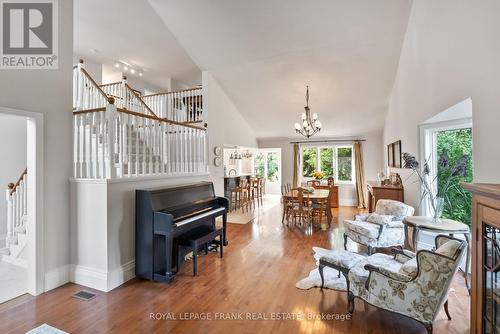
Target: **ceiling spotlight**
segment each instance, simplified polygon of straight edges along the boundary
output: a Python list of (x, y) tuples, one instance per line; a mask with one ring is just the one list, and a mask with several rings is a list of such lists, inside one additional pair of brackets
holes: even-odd
[(131, 69), (130, 71), (133, 75), (135, 73), (135, 69)]
[(129, 69), (127, 68), (129, 67), (125, 66), (122, 68), (126, 71)]
[(142, 72), (141, 72), (139, 72), (139, 76), (141, 76), (142, 78), (143, 74)]
[(119, 68), (120, 66), (120, 64), (119, 63), (115, 63), (114, 67), (115, 65), (115, 68)]

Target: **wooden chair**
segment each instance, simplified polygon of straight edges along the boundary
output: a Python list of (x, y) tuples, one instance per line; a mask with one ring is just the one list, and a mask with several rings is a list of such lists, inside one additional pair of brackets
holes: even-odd
[(247, 213), (250, 203), (250, 194), (249, 183), (247, 179), (241, 178), (238, 186), (230, 190), (231, 194), (231, 210), (233, 211), (241, 208), (243, 213), (246, 207)]
[(307, 186), (313, 187), (315, 188), (320, 186), (321, 184), (322, 183), (318, 180), (309, 180), (311, 181), (307, 181)]
[(323, 216), (327, 218), (328, 226), (332, 225), (331, 224), (332, 215), (331, 210), (331, 204), (332, 198), (334, 194), (334, 186), (330, 184), (329, 189), (328, 197), (324, 199), (315, 202), (312, 206), (313, 208), (312, 213), (312, 217), (318, 217), (319, 219), (319, 223), (321, 224), (323, 217)]
[(304, 192), (302, 188), (297, 188), (296, 190), (297, 192), (296, 201), (290, 209), (290, 214), (293, 219), (293, 222), (295, 226), (298, 218), (301, 224), (304, 220), (308, 225), (311, 223), (312, 213), (312, 207), (310, 199), (310, 196), (308, 192)]
[(328, 176), (327, 183), (329, 186), (333, 186), (334, 184), (334, 179), (331, 175), (329, 178)]
[(291, 191), (292, 187), (290, 183), (287, 183), (286, 187), (286, 191), (289, 192)]

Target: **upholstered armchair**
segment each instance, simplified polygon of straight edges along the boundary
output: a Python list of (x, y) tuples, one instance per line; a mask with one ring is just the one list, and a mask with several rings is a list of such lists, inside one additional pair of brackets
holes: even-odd
[(344, 223), (345, 230), (344, 235), (344, 247), (347, 251), (347, 237), (353, 241), (368, 247), (368, 254), (371, 255), (376, 248), (380, 248), (401, 245), (404, 243), (404, 230), (403, 219), (407, 216), (411, 216), (414, 212), (414, 208), (401, 202), (393, 200), (381, 199), (377, 202), (375, 212), (371, 214), (359, 214), (354, 217), (354, 220), (345, 220)]
[(443, 235), (438, 235), (435, 239), (436, 251), (420, 250), (415, 254), (406, 250), (394, 249), (395, 256), (377, 253), (358, 262), (349, 270), (348, 276), (350, 283), (350, 303), (354, 309), (353, 297), (357, 297), (376, 307), (407, 316), (421, 322), (426, 328), (428, 333), (432, 333), (432, 324), (438, 313), (440, 307), (444, 305), (447, 316), (451, 320), (447, 305), (448, 290), (462, 258), (466, 251), (466, 241)]

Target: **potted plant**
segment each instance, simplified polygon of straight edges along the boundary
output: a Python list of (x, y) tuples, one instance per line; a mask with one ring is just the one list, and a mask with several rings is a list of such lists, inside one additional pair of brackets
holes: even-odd
[(470, 158), (470, 155), (464, 155), (459, 158), (454, 165), (450, 165), (448, 153), (446, 151), (439, 157), (438, 166), (444, 170), (445, 179), (443, 181), (444, 186), (440, 187), (437, 186), (437, 176), (430, 176), (431, 171), (427, 159), (422, 166), (415, 157), (408, 153), (403, 153), (403, 168), (412, 169), (414, 174), (416, 174), (422, 187), (422, 195), (421, 200), (427, 198), (431, 207), (433, 220), (436, 222), (441, 218), (444, 208), (445, 202), (451, 205), (448, 195), (448, 191), (453, 182), (454, 179), (465, 176), (466, 172), (467, 164)]

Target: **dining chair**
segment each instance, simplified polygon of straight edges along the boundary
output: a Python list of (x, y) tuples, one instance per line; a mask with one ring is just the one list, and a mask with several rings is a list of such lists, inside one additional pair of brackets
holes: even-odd
[(334, 184), (334, 179), (331, 175), (329, 178), (328, 176), (327, 183), (329, 186), (335, 185)]
[(329, 218), (331, 217), (331, 204), (332, 198), (334, 194), (334, 189), (333, 185), (330, 185), (328, 191), (329, 189), (328, 195), (327, 197), (319, 200), (316, 200), (312, 205), (313, 208), (312, 213), (312, 217), (318, 217), (319, 219), (319, 223), (321, 224), (323, 217), (327, 217), (328, 226), (330, 226), (331, 222)]
[(294, 225), (296, 225), (298, 217), (300, 224), (305, 221), (308, 225), (311, 224), (312, 208), (309, 192), (304, 192), (303, 188), (297, 188), (296, 202), (290, 210), (290, 215), (292, 216)]

